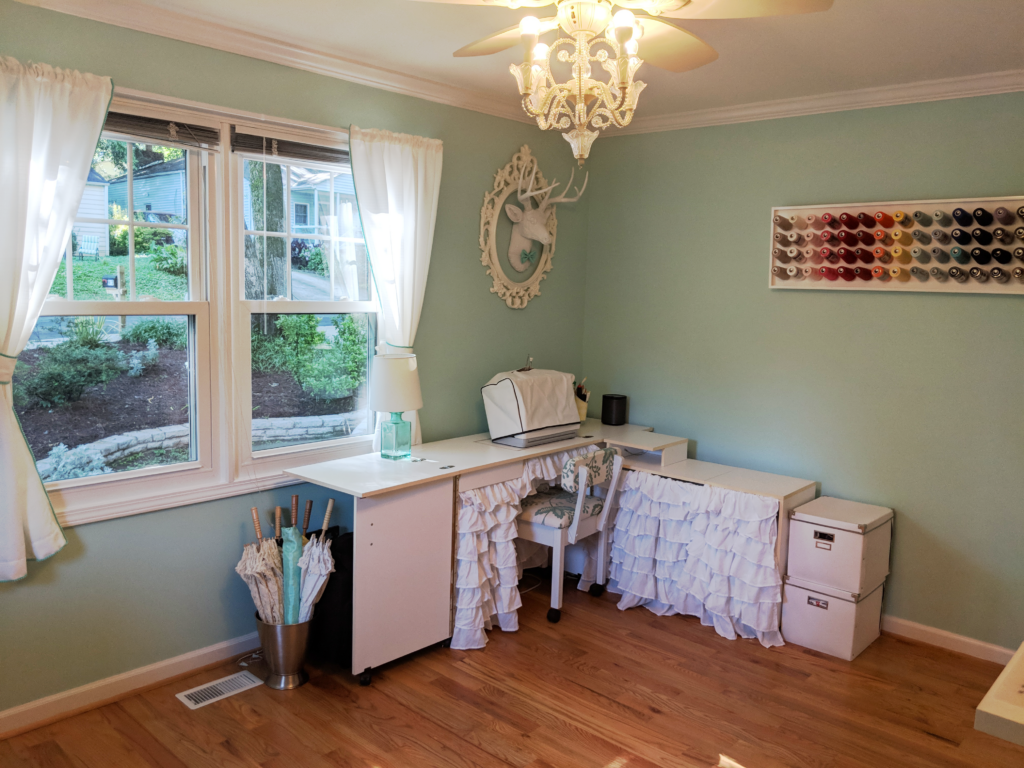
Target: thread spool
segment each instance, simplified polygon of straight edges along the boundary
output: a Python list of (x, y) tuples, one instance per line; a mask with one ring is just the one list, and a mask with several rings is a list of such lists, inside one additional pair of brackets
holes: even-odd
[(969, 278), (968, 272), (958, 267), (951, 267), (948, 272), (949, 279), (952, 279), (958, 283), (965, 283)]
[(803, 235), (800, 232), (792, 231), (786, 235), (786, 238), (791, 245), (802, 245), (804, 241)]
[(1004, 284), (1008, 282), (1010, 278), (1010, 274), (1008, 271), (998, 267), (994, 267), (990, 272), (990, 275), (993, 281), (1002, 284)]
[(953, 220), (949, 213), (942, 210), (937, 210), (933, 213), (933, 217), (936, 223), (941, 226), (946, 227), (950, 226), (953, 222)]
[(1014, 239), (1014, 231), (1001, 227), (994, 229), (992, 235), (993, 239), (1005, 245), (1013, 244)]
[(864, 267), (855, 267), (853, 271), (855, 276), (860, 279), (866, 281), (870, 281), (872, 278), (872, 272), (870, 268)]
[(892, 238), (886, 230), (880, 229), (873, 232), (877, 244), (878, 243), (882, 243), (883, 245), (887, 245), (892, 244)]
[(816, 268), (808, 265), (801, 267), (803, 278), (813, 281), (822, 279)]
[(911, 276), (921, 282), (926, 282), (929, 278), (929, 273), (927, 269), (913, 265), (910, 270)]
[(789, 279), (788, 271), (787, 267), (777, 265), (773, 266), (771, 270), (773, 275), (776, 279), (784, 281)]
[(845, 281), (853, 281), (856, 276), (853, 267), (843, 266), (837, 269), (839, 277)]
[(1013, 257), (1019, 260), (1024, 261), (1024, 248), (1018, 247), (1013, 250)]
[(916, 229), (911, 232), (912, 238), (923, 245), (929, 245), (932, 241), (931, 236), (923, 230)]
[(892, 228), (895, 224), (894, 219), (888, 214), (882, 211), (878, 211), (874, 217), (876, 222), (884, 228)]
[(1012, 259), (1012, 254), (1007, 250), (1000, 248), (992, 249), (992, 257), (997, 263), (1005, 265), (1010, 263)]
[(955, 208), (951, 214), (954, 221), (961, 227), (969, 227), (975, 222), (970, 212), (962, 208)]
[(832, 264), (836, 264), (840, 261), (837, 253), (833, 249), (829, 248), (823, 248), (819, 253), (822, 255), (823, 259), (827, 261)]
[(952, 247), (949, 252), (951, 258), (959, 264), (965, 265), (969, 263), (970, 259), (970, 254), (964, 249), (958, 246)]
[(874, 279), (884, 282), (889, 280), (890, 278), (889, 272), (887, 268), (881, 266), (877, 266), (872, 269), (872, 275)]
[(859, 240), (853, 232), (846, 230), (841, 230), (837, 235), (838, 240), (845, 245), (852, 248), (857, 246), (859, 244)]
[(857, 219), (861, 227), (862, 227), (870, 232), (874, 228), (875, 220), (873, 216), (865, 212), (861, 212), (857, 214)]
[(931, 260), (931, 255), (929, 251), (919, 247), (913, 247), (911, 251), (912, 258), (920, 264), (928, 264)]
[(805, 244), (813, 246), (819, 245), (823, 242), (820, 237), (817, 233), (812, 230), (808, 230), (803, 233)]
[(773, 217), (773, 222), (777, 228), (784, 231), (788, 231), (792, 229), (792, 224), (790, 220), (786, 215), (778, 214)]
[(937, 282), (945, 282), (948, 280), (948, 276), (947, 271), (939, 267), (931, 267), (930, 272), (931, 276), (936, 279)]
[(973, 212), (973, 216), (978, 225), (983, 227), (991, 225), (994, 219), (993, 215), (986, 209), (982, 207), (978, 207)]
[(803, 279), (803, 275), (802, 268), (796, 265), (792, 265), (787, 268), (786, 272), (789, 278), (799, 279)]
[(857, 260), (865, 264), (870, 264), (874, 259), (872, 251), (867, 249), (859, 248), (854, 250), (854, 254)]
[(793, 214), (787, 217), (794, 228), (798, 230), (803, 230), (807, 228), (807, 224), (804, 218), (796, 214)]
[(795, 260), (800, 256), (801, 252), (799, 248), (794, 247), (786, 248), (786, 253), (790, 260)]
[(775, 232), (773, 235), (773, 240), (776, 245), (783, 247), (788, 247), (789, 243), (787, 234), (783, 232)]
[(841, 224), (836, 216), (830, 212), (821, 215), (822, 222), (829, 228), (833, 230), (836, 230), (840, 228)]
[(891, 263), (892, 257), (889, 251), (885, 248), (880, 246), (873, 249), (873, 254), (876, 260), (884, 264)]
[(968, 230), (957, 228), (952, 230), (950, 234), (953, 241), (957, 242), (960, 245), (967, 245), (971, 243), (971, 234)]
[(1016, 217), (1012, 210), (1010, 210), (1004, 207), (998, 207), (994, 210), (993, 215), (997, 222), (1004, 226), (1009, 226), (1014, 222)]
[(991, 252), (984, 248), (976, 247), (971, 250), (971, 257), (978, 265), (985, 265), (991, 262), (992, 256)]
[(860, 221), (855, 214), (844, 212), (839, 215), (839, 220), (841, 224), (851, 230), (855, 229), (860, 225)]
[(1019, 240), (1024, 241), (1024, 227), (1020, 227), (1014, 230), (1014, 234), (1015, 238)]
[(827, 259), (828, 255), (832, 253), (831, 249), (827, 248), (821, 248), (816, 252), (816, 256), (812, 259), (813, 263), (821, 265), (819, 264), (823, 263)]
[(825, 227), (824, 223), (818, 215), (810, 214), (804, 217), (808, 227), (815, 231), (819, 231)]
[(901, 230), (897, 229), (892, 231), (891, 236), (894, 242), (905, 246), (909, 246), (913, 243), (913, 239), (909, 232), (905, 230)]
[(930, 253), (932, 257), (936, 262), (944, 264), (948, 262), (950, 258), (948, 253), (944, 249), (937, 247), (930, 248)]
[(906, 282), (910, 280), (910, 271), (898, 266), (894, 266), (889, 271), (890, 276), (895, 280), (899, 282)]
[(834, 281), (838, 279), (838, 270), (832, 267), (823, 266), (819, 268), (819, 274), (826, 279), (830, 281)]
[(833, 231), (829, 230), (824, 230), (818, 235), (822, 243), (831, 243), (833, 244), (838, 242), (836, 235)]
[(838, 258), (844, 263), (850, 265), (856, 263), (857, 259), (854, 249), (840, 247), (837, 251)]
[(801, 260), (804, 262), (814, 262), (817, 257), (818, 252), (816, 248), (810, 247), (812, 248), (805, 248), (802, 252), (803, 259)]
[(913, 219), (911, 215), (901, 210), (898, 210), (893, 213), (893, 218), (897, 226), (904, 228), (911, 228), (913, 225)]
[(894, 260), (902, 264), (909, 264), (912, 258), (909, 249), (898, 246), (892, 249), (891, 253)]
[(984, 283), (988, 281), (990, 276), (989, 272), (979, 267), (972, 267), (969, 272), (971, 278), (980, 283)]
[(1015, 267), (1011, 273), (1013, 278), (1019, 282), (1024, 283), (1024, 268), (1020, 267)]
[(950, 237), (948, 233), (944, 230), (940, 229), (934, 229), (931, 234), (934, 240), (941, 244), (946, 244), (950, 241)]
[(979, 245), (986, 246), (991, 244), (993, 240), (993, 236), (991, 232), (980, 228), (976, 228), (970, 232), (975, 241), (977, 241)]
[(788, 263), (790, 259), (785, 249), (777, 247), (773, 249), (772, 254), (774, 259), (784, 264)]
[(1017, 209), (1016, 213), (1019, 218), (1024, 219), (1024, 206), (1022, 206)]
[(923, 211), (917, 210), (913, 214), (914, 220), (922, 227), (930, 227), (934, 218)]
[(867, 230), (859, 230), (856, 234), (858, 241), (863, 245), (867, 247), (873, 247), (875, 243), (875, 239), (871, 231)]
[(801, 264), (806, 260), (805, 251), (798, 249), (796, 255), (792, 256), (791, 259), (794, 263)]

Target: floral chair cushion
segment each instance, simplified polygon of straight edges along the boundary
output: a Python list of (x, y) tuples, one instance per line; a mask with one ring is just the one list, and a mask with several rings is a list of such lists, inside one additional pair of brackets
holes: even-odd
[(563, 466), (561, 478), (561, 485), (563, 490), (574, 493), (578, 492), (579, 467), (585, 466), (587, 470), (587, 481), (589, 485), (603, 485), (611, 479), (613, 471), (615, 457), (619, 455), (619, 450), (615, 448), (605, 448), (582, 456), (570, 458)]
[[(522, 511), (518, 517), (522, 521), (560, 529), (569, 527), (573, 522), (578, 497), (577, 493), (554, 490), (535, 494), (522, 501)], [(583, 514), (587, 517), (600, 515), (604, 506), (604, 499), (593, 496), (585, 496)]]

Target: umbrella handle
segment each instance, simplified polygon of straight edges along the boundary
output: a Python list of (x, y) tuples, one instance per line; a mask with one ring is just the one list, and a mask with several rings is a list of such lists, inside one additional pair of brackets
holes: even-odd
[(305, 506), (304, 521), (303, 519), (302, 531), (304, 538), (306, 535), (313, 506), (313, 501), (308, 499)]
[(282, 507), (278, 506), (275, 509), (275, 537), (280, 540), (281, 537), (281, 525)]
[(329, 499), (322, 527), (322, 536), (325, 535), (329, 525), (330, 516), (331, 516), (334, 504), (334, 499)]
[(252, 507), (251, 510), (252, 518), (257, 538), (258, 541), (262, 540), (262, 535), (261, 528), (259, 520), (259, 515), (257, 507)]
[(298, 515), (299, 495), (292, 495), (291, 500), (291, 512), (290, 525), (293, 527), (298, 524)]

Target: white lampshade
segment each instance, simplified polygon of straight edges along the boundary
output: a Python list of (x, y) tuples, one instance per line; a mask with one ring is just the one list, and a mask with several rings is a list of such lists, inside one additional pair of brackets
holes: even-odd
[(417, 410), (423, 407), (417, 365), (416, 354), (388, 354), (374, 356), (369, 391), (370, 407), (372, 411), (393, 413)]

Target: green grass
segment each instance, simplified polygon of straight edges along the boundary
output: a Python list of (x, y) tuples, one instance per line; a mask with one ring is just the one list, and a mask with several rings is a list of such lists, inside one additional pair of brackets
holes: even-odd
[[(74, 299), (79, 300), (110, 300), (111, 296), (102, 288), (101, 277), (115, 274), (118, 266), (124, 266), (125, 282), (129, 280), (128, 256), (107, 256), (97, 260), (91, 257), (73, 259)], [(187, 299), (187, 277), (168, 274), (156, 269), (151, 258), (136, 256), (136, 297), (153, 296), (160, 300), (178, 301)], [(50, 294), (66, 298), (66, 262), (62, 261), (56, 277), (51, 287)]]
[(163, 466), (190, 461), (188, 448), (174, 448), (172, 449), (156, 449), (128, 456), (109, 462), (111, 469), (116, 472), (132, 470), (154, 465)]

